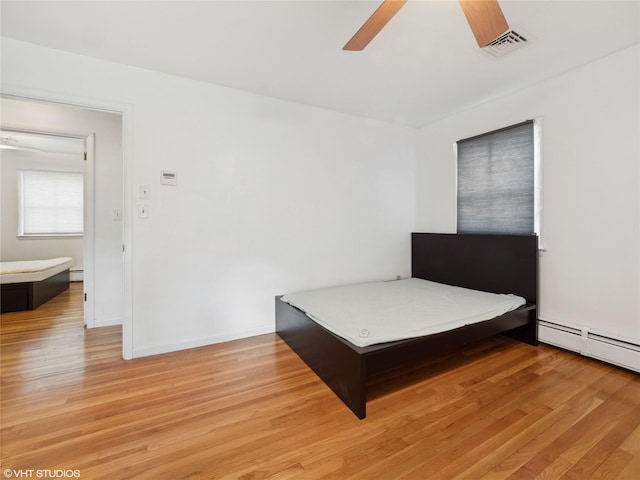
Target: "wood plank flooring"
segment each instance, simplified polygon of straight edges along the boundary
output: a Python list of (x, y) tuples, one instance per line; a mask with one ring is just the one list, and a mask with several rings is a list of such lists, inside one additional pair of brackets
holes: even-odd
[(383, 374), (371, 380), (367, 419), (360, 422), (274, 333), (206, 347), (128, 361), (121, 360), (120, 327), (85, 330), (82, 325), (81, 284), (73, 284), (71, 289), (33, 312), (3, 314), (1, 322), (2, 387), (1, 414), (1, 466), (5, 478), (48, 476), (97, 480), (138, 479), (435, 479), (486, 480), (509, 479), (640, 479), (640, 378), (633, 373), (544, 345), (535, 348), (500, 336), (394, 373)]

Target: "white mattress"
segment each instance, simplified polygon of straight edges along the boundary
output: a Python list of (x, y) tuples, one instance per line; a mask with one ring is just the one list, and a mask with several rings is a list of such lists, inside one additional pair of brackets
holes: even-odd
[(37, 281), (41, 281), (70, 268), (74, 260), (68, 256), (45, 260), (18, 261), (10, 262), (0, 262), (0, 284), (19, 283)]
[(509, 294), (495, 294), (446, 285), (415, 278), (404, 280), (358, 284), (283, 295), (282, 300), (298, 308), (319, 324), (357, 346), (365, 346), (434, 334), (491, 319), (526, 304), (525, 298)]

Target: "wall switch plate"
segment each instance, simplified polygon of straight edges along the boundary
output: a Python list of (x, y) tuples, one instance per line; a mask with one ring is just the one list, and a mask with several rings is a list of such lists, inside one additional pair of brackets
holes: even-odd
[(114, 209), (113, 212), (113, 220), (116, 221), (121, 221), (122, 219), (122, 210), (120, 209)]
[(150, 187), (146, 185), (141, 185), (139, 189), (139, 198), (142, 199), (149, 199), (150, 197)]
[(141, 219), (148, 219), (149, 217), (149, 206), (147, 205), (139, 205), (138, 208), (138, 217)]

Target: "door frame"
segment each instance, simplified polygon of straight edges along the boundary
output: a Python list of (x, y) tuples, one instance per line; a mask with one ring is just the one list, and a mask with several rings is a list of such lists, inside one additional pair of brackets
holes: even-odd
[(85, 153), (84, 184), (84, 229), (83, 252), (83, 263), (84, 267), (83, 278), (83, 295), (84, 323), (87, 328), (95, 328), (95, 224), (94, 220), (95, 210), (95, 199), (94, 195), (95, 175), (95, 167), (94, 163), (95, 157), (95, 134), (93, 133), (83, 138), (85, 141), (84, 149)]
[[(95, 306), (94, 299), (95, 292), (94, 273), (94, 240), (95, 236), (94, 225), (95, 204), (94, 193), (94, 166), (95, 154), (94, 150), (95, 134), (78, 134), (36, 130), (29, 128), (22, 128), (6, 127), (1, 131), (73, 139), (83, 142), (83, 149), (84, 155), (82, 172), (83, 176), (83, 224), (82, 247), (83, 254), (82, 271), (84, 302), (83, 300), (83, 323), (88, 328), (95, 328)], [(72, 272), (70, 280), (74, 280)]]
[(56, 92), (45, 91), (4, 84), (0, 92), (1, 96), (12, 99), (53, 104), (90, 110), (119, 114), (122, 119), (122, 160), (123, 206), (122, 213), (123, 283), (122, 355), (123, 359), (133, 359), (133, 302), (132, 298), (133, 282), (132, 276), (133, 250), (132, 213), (132, 149), (133, 127), (132, 118), (133, 108), (131, 104), (97, 100)]

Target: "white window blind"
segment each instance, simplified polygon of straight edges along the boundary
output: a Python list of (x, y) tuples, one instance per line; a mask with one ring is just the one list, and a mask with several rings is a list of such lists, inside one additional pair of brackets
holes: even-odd
[(534, 140), (533, 121), (528, 121), (523, 123), (457, 142), (457, 229), (459, 233), (493, 233), (523, 235), (533, 234), (535, 230), (534, 159)]
[(83, 174), (76, 172), (63, 172), (24, 170), (19, 170), (18, 174), (19, 190), (19, 236), (32, 236), (83, 235)]

